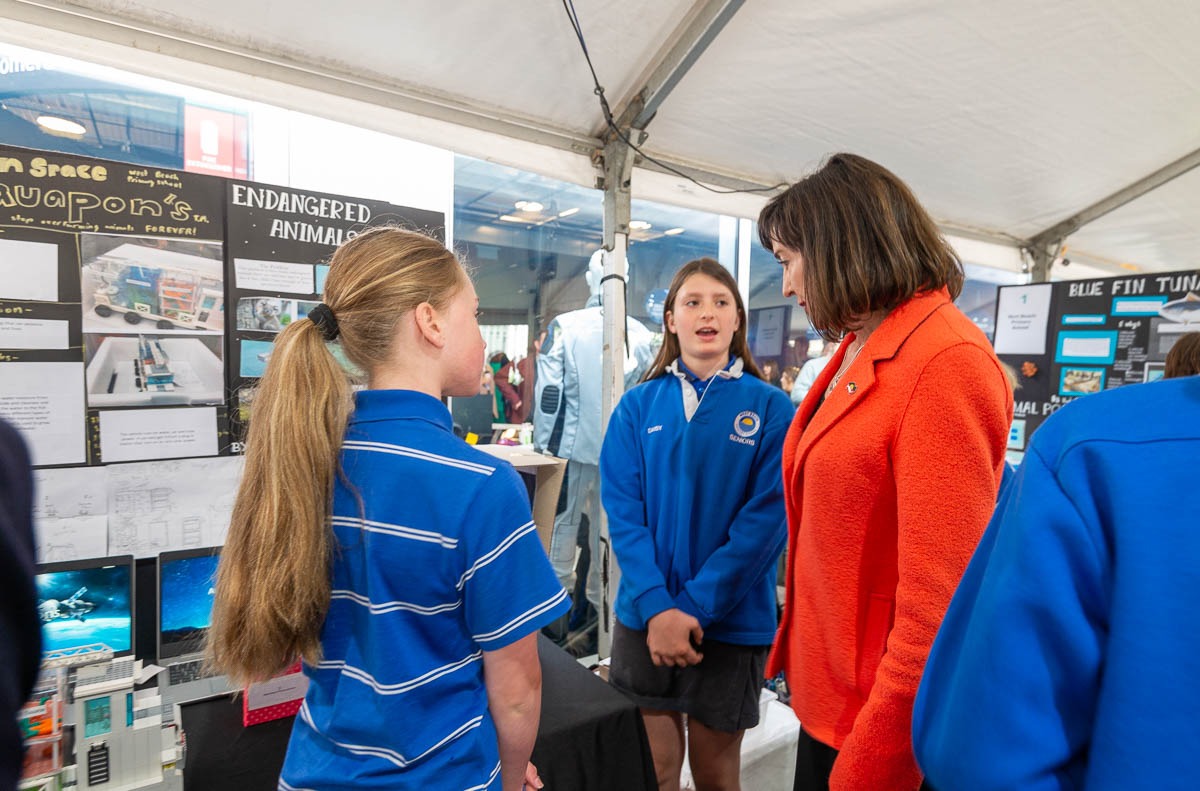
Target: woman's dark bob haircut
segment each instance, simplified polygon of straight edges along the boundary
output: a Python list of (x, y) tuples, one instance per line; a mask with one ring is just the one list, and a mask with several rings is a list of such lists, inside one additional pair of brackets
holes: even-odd
[(840, 153), (831, 156), (822, 167), (772, 199), (759, 214), (759, 238), (765, 248), (773, 252), (776, 242), (803, 256), (805, 310), (812, 325), (827, 339), (836, 339), (861, 327), (862, 319), (873, 313), (890, 311), (921, 292), (947, 287), (952, 299), (959, 295), (965, 277), (961, 261), (908, 187), (898, 177), (880, 165), (854, 154)]

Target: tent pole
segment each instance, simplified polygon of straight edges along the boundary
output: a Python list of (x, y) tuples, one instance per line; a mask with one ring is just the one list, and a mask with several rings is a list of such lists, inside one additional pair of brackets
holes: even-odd
[[(627, 252), (631, 204), (631, 177), (634, 157), (633, 152), (620, 136), (610, 135), (605, 146), (596, 156), (594, 163), (601, 174), (597, 180), (604, 190), (603, 245), (605, 251), (601, 296), (604, 314), (603, 325), (603, 383), (601, 407), (601, 424), (606, 428), (608, 420), (624, 389), (625, 327), (625, 288), (628, 271)], [(598, 650), (600, 658), (610, 656), (613, 623), (613, 604), (620, 574), (611, 549), (606, 515), (601, 508), (601, 524), (590, 527), (600, 531), (600, 552), (592, 561), (601, 563), (602, 596), (602, 612), (598, 614)], [(625, 137), (644, 136), (639, 130), (625, 129)]]

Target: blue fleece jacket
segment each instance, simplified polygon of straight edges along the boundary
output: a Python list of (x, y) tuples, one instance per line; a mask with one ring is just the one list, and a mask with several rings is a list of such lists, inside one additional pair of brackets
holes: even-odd
[(684, 372), (668, 372), (627, 392), (613, 411), (600, 457), (601, 497), (608, 516), (612, 545), (622, 573), (615, 608), (618, 619), (629, 628), (644, 629), (651, 616), (674, 607), (697, 617), (708, 638), (741, 645), (769, 645), (776, 629), (776, 562), (787, 537), (781, 473), (782, 445), (794, 410), (785, 392), (741, 371), (740, 359), (732, 367), (715, 375), (699, 396)]
[(1200, 788), (1200, 682), (1200, 526), (1192, 506), (1200, 454), (1200, 376), (1108, 390), (1068, 404), (1038, 428), (1016, 477), (1005, 493), (953, 599), (930, 654), (914, 709), (914, 745), (920, 766), (938, 791), (1009, 789), (1167, 790)]

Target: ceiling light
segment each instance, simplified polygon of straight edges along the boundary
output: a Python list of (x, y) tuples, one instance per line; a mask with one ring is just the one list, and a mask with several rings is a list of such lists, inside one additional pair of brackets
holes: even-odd
[(544, 206), (541, 202), (521, 200), (516, 202), (514, 205), (517, 210), (526, 212), (537, 213), (543, 211)]
[(499, 219), (502, 221), (516, 223), (528, 223), (529, 219), (507, 214), (503, 214), (505, 215), (500, 215)]
[(81, 138), (86, 132), (86, 127), (74, 121), (56, 116), (40, 115), (37, 119), (37, 124), (49, 133), (62, 136)]
[(681, 227), (676, 227), (663, 231), (664, 235), (677, 235), (683, 233), (685, 229)]
[(632, 220), (628, 223), (631, 230), (647, 230), (652, 227), (652, 223), (642, 220)]
[(574, 208), (567, 209), (561, 212), (557, 216), (560, 218), (564, 218), (575, 214), (580, 211), (580, 207), (572, 207)]

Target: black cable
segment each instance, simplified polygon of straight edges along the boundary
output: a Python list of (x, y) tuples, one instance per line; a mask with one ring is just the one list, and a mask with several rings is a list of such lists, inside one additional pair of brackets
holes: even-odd
[(598, 96), (602, 112), (607, 126), (636, 153), (646, 160), (655, 164), (673, 174), (688, 180), (703, 189), (718, 194), (728, 194), (772, 192), (789, 186), (785, 181), (769, 187), (739, 189), (725, 189), (710, 187), (684, 172), (648, 154), (630, 140), (616, 124), (602, 86), (599, 83), (572, 0), (563, 0), (563, 5), (577, 37), (593, 79), (594, 93)]

